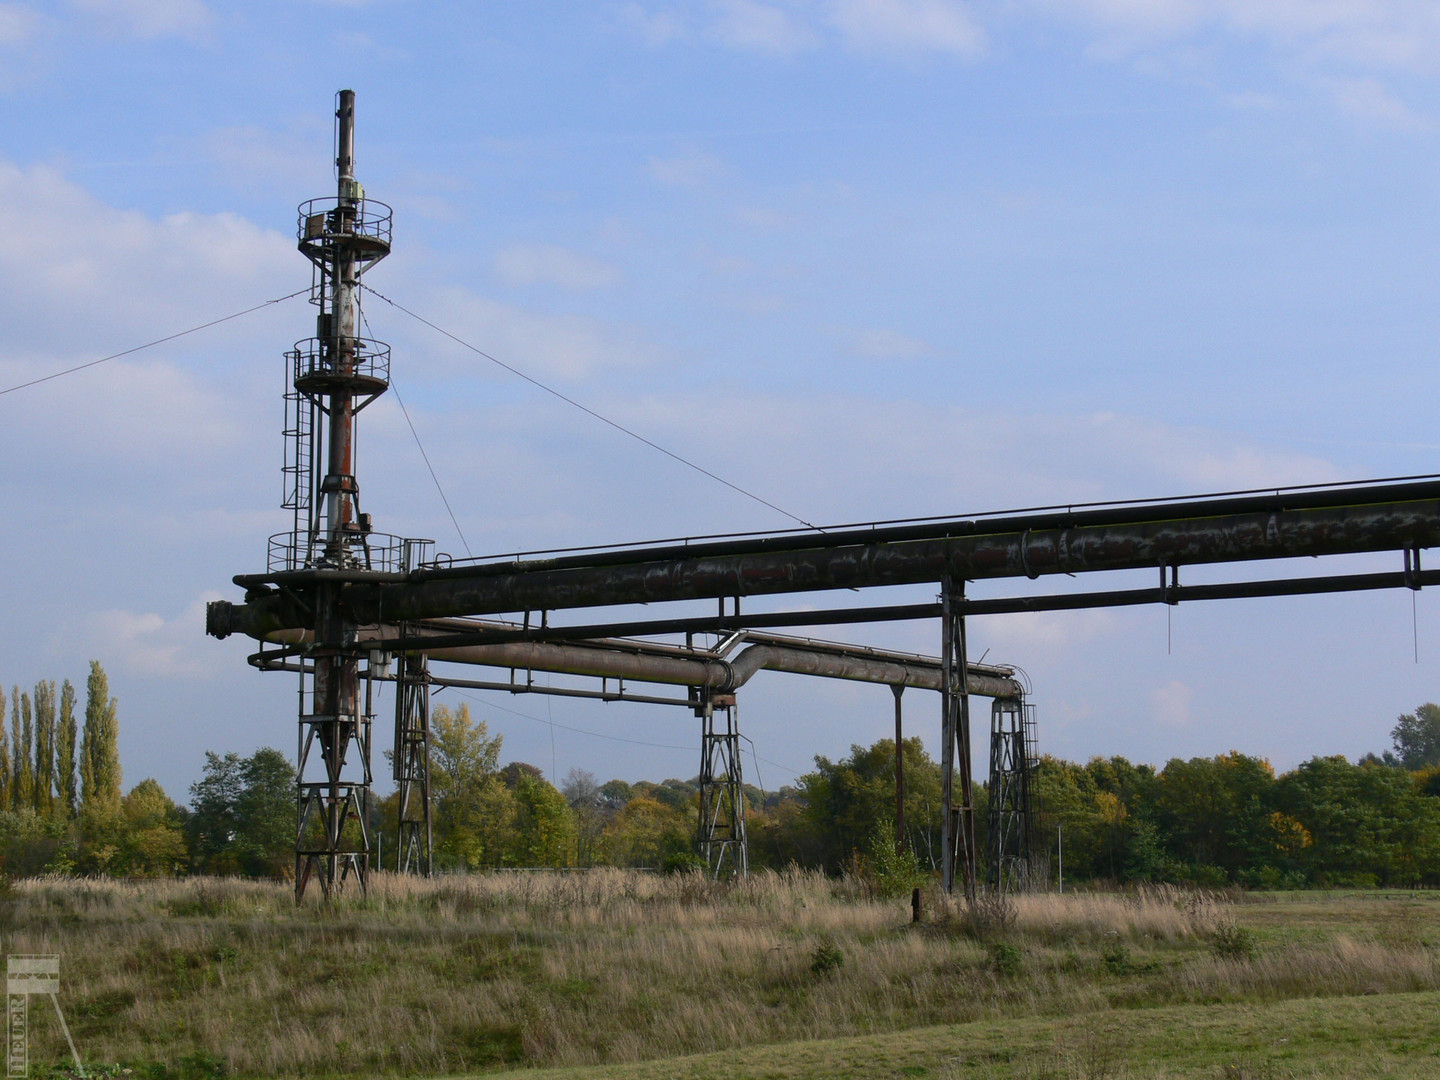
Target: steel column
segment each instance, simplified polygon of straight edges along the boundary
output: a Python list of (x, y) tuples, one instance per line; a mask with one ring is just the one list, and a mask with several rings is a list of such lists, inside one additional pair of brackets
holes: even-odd
[(902, 716), (902, 696), (905, 688), (903, 684), (893, 684), (891, 687), (894, 699), (895, 741), (895, 748), (896, 848), (897, 854), (904, 855), (904, 796), (905, 790), (904, 777)]
[[(958, 865), (966, 900), (973, 901), (976, 896), (977, 856), (975, 839), (970, 726), (970, 691), (967, 670), (966, 625), (958, 603), (964, 600), (964, 582), (955, 583), (948, 578), (942, 584), (942, 663), (944, 670), (942, 693), (942, 887), (947, 893), (953, 892)], [(956, 770), (959, 774), (957, 799)]]

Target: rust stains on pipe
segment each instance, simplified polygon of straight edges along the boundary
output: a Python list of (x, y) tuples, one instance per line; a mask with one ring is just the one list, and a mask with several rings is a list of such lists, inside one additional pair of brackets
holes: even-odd
[(1435, 546), (1440, 540), (1440, 502), (1390, 506), (1261, 513), (1186, 521), (1167, 521), (876, 544), (591, 567), (529, 573), (519, 565), (512, 574), (474, 578), (455, 577), (397, 585), (354, 586), (351, 603), (362, 621), (396, 621), (452, 615), (629, 604), (937, 582), (948, 574), (958, 581), (1254, 560)]

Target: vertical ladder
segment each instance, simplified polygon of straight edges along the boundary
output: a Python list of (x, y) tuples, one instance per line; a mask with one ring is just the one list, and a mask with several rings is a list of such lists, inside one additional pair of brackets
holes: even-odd
[[(290, 387), (284, 393), (285, 415), (283, 434), (285, 446), (285, 458), (282, 470), (284, 478), (284, 492), (282, 508), (307, 512), (311, 503), (313, 453), (314, 403), (300, 391)], [(287, 375), (290, 364), (287, 356)]]

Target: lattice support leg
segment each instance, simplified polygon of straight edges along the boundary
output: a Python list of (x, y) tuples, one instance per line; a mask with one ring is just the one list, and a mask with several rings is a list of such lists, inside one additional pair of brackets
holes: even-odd
[(710, 871), (716, 879), (724, 877), (745, 877), (748, 873), (748, 851), (746, 837), (745, 802), (735, 695), (721, 695), (702, 687), (698, 693), (696, 712), (702, 722), (698, 848)]
[(433, 830), (430, 785), (429, 671), (424, 655), (402, 656), (397, 659), (395, 744), (392, 752), (393, 772), (398, 792), (398, 826), (396, 868), (399, 873), (429, 877), (433, 871)]
[(1024, 891), (1032, 887), (1036, 868), (1034, 864), (1036, 827), (1033, 785), (1033, 708), (1021, 699), (996, 699), (991, 714), (989, 808), (987, 847), (987, 884), (998, 892)]

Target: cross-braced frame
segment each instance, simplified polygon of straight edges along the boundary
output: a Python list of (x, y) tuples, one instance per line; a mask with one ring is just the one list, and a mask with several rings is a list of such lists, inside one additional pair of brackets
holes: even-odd
[(697, 711), (702, 721), (701, 767), (699, 777), (699, 829), (698, 844), (701, 855), (714, 877), (742, 877), (748, 874), (745, 804), (736, 701), (733, 694), (717, 694), (704, 688), (699, 695)]

